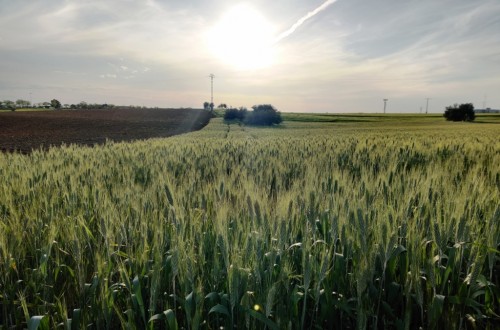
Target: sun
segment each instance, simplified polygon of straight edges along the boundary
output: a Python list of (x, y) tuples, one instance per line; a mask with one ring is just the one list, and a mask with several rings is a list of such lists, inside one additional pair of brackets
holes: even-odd
[(206, 40), (208, 47), (213, 55), (219, 60), (236, 68), (242, 70), (252, 70), (270, 67), (274, 61), (275, 51), (273, 45), (274, 27), (260, 13), (248, 5), (241, 4), (234, 7), (225, 13), (222, 17), (206, 35)]

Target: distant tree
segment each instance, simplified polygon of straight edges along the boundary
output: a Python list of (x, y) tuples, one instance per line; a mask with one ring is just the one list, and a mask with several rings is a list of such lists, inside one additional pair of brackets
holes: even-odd
[(448, 121), (474, 121), (475, 117), (474, 107), (472, 103), (465, 103), (460, 105), (456, 104), (452, 106), (448, 106), (445, 111), (443, 115)]
[(52, 99), (50, 103), (51, 107), (52, 107), (56, 109), (60, 109), (61, 107), (61, 103), (56, 99)]
[(16, 106), (19, 108), (26, 108), (30, 106), (30, 102), (26, 100), (25, 100), (20, 99), (16, 100)]
[(86, 109), (88, 108), (88, 104), (84, 101), (81, 101), (77, 106), (77, 108), (82, 109)]
[(222, 103), (218, 106), (218, 108), (223, 109), (227, 109), (227, 105), (228, 104)]
[(206, 101), (203, 103), (203, 108), (206, 110), (210, 110), (209, 106), (210, 108), (210, 103)]
[(268, 104), (261, 105), (255, 105), (252, 107), (253, 111), (247, 114), (244, 120), (245, 124), (254, 125), (259, 125), (270, 126), (274, 124), (280, 124), (282, 121), (281, 114), (272, 105)]
[(212, 101), (209, 106), (211, 111), (215, 110), (214, 109), (214, 104)]
[(224, 120), (238, 120), (243, 121), (246, 116), (248, 112), (246, 108), (242, 107), (238, 108), (240, 109), (232, 108), (230, 108), (225, 111), (224, 116)]
[(9, 110), (14, 111), (16, 110), (16, 103), (12, 101), (8, 100), (5, 100), (1, 103), (1, 107), (0, 108)]

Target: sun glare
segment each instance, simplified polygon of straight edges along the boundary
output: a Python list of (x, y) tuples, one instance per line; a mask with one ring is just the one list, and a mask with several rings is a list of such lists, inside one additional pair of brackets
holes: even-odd
[(258, 12), (248, 5), (238, 5), (225, 13), (222, 17), (208, 33), (206, 38), (208, 46), (213, 55), (221, 61), (234, 67), (241, 70), (248, 70), (264, 68), (272, 65), (274, 58), (273, 40), (274, 30), (271, 24)]

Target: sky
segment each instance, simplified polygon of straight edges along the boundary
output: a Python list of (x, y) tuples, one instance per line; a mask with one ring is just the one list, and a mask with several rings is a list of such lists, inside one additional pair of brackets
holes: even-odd
[(384, 99), (388, 99), (386, 113), (442, 113), (447, 105), (470, 102), (477, 108), (500, 108), (500, 0), (259, 0), (243, 2), (228, 0), (0, 0), (0, 100), (24, 99), (36, 103), (57, 99), (63, 104), (84, 102), (155, 107), (202, 107), (203, 102), (211, 100), (211, 74), (215, 75), (213, 82), (214, 103), (250, 107), (256, 104), (271, 104), (283, 112), (327, 112), (332, 113), (363, 112), (372, 113), (383, 112)]

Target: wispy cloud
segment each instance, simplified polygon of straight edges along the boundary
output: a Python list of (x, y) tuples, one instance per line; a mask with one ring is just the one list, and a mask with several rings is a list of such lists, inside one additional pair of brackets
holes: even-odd
[(296, 23), (292, 25), (289, 29), (283, 32), (279, 35), (276, 38), (274, 42), (277, 43), (281, 41), (283, 39), (289, 36), (297, 30), (302, 24), (316, 15), (327, 8), (329, 6), (336, 2), (338, 0), (327, 0), (321, 5), (308, 13), (299, 19), (298, 19)]
[(117, 77), (117, 75), (116, 74), (112, 74), (108, 73), (109, 74), (102, 74), (101, 73), (100, 78), (109, 78), (116, 79)]
[[(400, 99), (401, 110), (415, 110), (419, 102), (427, 97), (433, 98), (432, 104), (460, 102), (461, 98), (489, 95), (488, 105), (500, 108), (500, 97), (498, 93), (500, 65), (500, 2), (496, 0), (411, 1), (315, 0), (274, 1), (256, 0), (251, 4), (281, 32), (275, 39), (277, 63), (264, 71), (234, 72), (223, 63), (214, 59), (203, 41), (203, 33), (235, 3), (227, 0), (157, 1), (94, 0), (76, 1), (44, 0), (0, 1), (0, 98), (25, 98), (28, 90), (46, 99), (64, 95), (62, 102), (106, 102), (122, 104), (197, 106), (210, 97), (210, 82), (207, 77), (210, 72), (216, 73), (215, 86), (216, 99), (229, 104), (250, 106), (258, 102), (271, 102), (284, 111), (302, 111), (314, 104), (314, 111), (370, 111), (380, 107), (382, 98), (390, 97), (391, 107)], [(44, 77), (38, 81), (34, 76)]]

